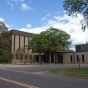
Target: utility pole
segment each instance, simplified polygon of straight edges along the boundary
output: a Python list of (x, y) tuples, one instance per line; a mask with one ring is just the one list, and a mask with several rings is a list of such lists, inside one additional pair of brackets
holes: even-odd
[(80, 64), (81, 58), (79, 58), (79, 70), (80, 68)]

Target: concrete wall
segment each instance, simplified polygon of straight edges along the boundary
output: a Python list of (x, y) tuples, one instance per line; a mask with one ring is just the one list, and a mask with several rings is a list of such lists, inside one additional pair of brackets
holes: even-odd
[(12, 39), (12, 45), (11, 48), (12, 46), (11, 51), (14, 52), (14, 35), (11, 35)]
[[(71, 64), (71, 63), (74, 63), (75, 60), (75, 63), (79, 63), (77, 62), (77, 55), (78, 55), (78, 58), (81, 58), (81, 61), (80, 62), (85, 64), (88, 64), (88, 52), (76, 52), (73, 54), (73, 53), (62, 53), (63, 56), (63, 64)], [(19, 48), (19, 42), (20, 42), (20, 49), (22, 47), (24, 48), (24, 45), (27, 45), (29, 40), (31, 40), (33, 38), (25, 37), (25, 36), (20, 36), (20, 40), (19, 40), (19, 35), (15, 35), (15, 38), (14, 38), (14, 35), (11, 35), (12, 36), (12, 46), (11, 47), (12, 47), (12, 52), (15, 52)], [(33, 63), (37, 61), (35, 60), (34, 55), (38, 55), (38, 53), (32, 53), (32, 51), (30, 50), (29, 51), (26, 50), (28, 53), (29, 54), (29, 58), (27, 59), (27, 63), (31, 63), (31, 62)], [(16, 62), (16, 63), (20, 63), (20, 60), (16, 59), (15, 57), (14, 60), (12, 60), (12, 63), (15, 63)], [(58, 63), (59, 57), (58, 57), (58, 53), (56, 57), (58, 58), (56, 59), (56, 63), (60, 64)], [(84, 62), (83, 62), (83, 59), (82, 59), (82, 54), (84, 56)], [(15, 51), (14, 51), (14, 44), (15, 44)], [(71, 56), (72, 56), (72, 62), (71, 62)], [(15, 43), (14, 43), (14, 39), (15, 39)], [(30, 58), (30, 56), (32, 57)], [(23, 62), (24, 62), (24, 59)], [(25, 38), (25, 39), (24, 38)], [(25, 41), (24, 41), (25, 40)], [(54, 59), (54, 58), (53, 58)]]
[[(15, 53), (16, 50), (19, 48), (19, 42), (20, 42), (20, 48), (24, 48), (25, 45), (28, 45), (28, 40), (31, 40), (32, 39), (24, 36), (20, 36), (20, 40), (19, 40), (19, 35), (15, 35), (15, 36), (14, 35), (11, 35), (12, 36), (12, 46), (11, 47), (12, 47), (12, 52), (14, 52)], [(27, 61), (27, 63), (33, 63), (36, 62), (34, 56), (35, 54), (34, 53), (33, 54), (31, 50), (28, 51), (28, 50), (25, 51), (28, 53), (29, 56), (29, 58), (26, 60)], [(16, 63), (21, 63), (19, 59), (16, 59), (16, 57), (12, 61), (13, 64), (15, 64), (15, 61)], [(15, 51), (14, 51), (14, 44), (15, 44)], [(23, 59), (22, 62), (24, 63), (25, 60)], [(31, 56), (31, 59), (30, 56)], [(24, 39), (24, 38), (26, 38)], [(15, 37), (15, 38), (14, 37)], [(15, 39), (15, 40), (14, 39)], [(14, 41), (15, 41), (15, 42)]]
[(17, 34), (15, 37), (15, 49), (16, 51), (19, 47), (19, 36)]
[(24, 47), (24, 36), (20, 36), (20, 47)]
[[(77, 61), (77, 54), (79, 59), (80, 58), (81, 58), (80, 63), (83, 63), (88, 64), (88, 52), (75, 52), (75, 63), (79, 63)], [(84, 55), (84, 63), (82, 60), (82, 55)]]
[[(63, 53), (63, 63), (68, 64), (74, 63), (74, 58), (73, 53)], [(72, 63), (71, 60), (71, 55), (72, 57)]]

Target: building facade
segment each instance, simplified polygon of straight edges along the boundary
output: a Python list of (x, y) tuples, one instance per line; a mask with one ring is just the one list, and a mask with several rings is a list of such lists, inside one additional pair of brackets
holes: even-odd
[[(52, 52), (51, 57), (51, 59), (49, 59), (49, 53), (47, 52), (41, 52), (42, 54), (41, 53), (42, 62), (45, 63), (54, 63), (61, 64), (59, 63), (68, 64), (72, 64), (77, 63), (79, 62), (79, 58), (81, 58), (80, 62), (83, 63), (88, 63), (88, 57), (87, 59), (88, 55), (88, 44), (85, 44), (81, 45), (77, 45), (75, 46), (76, 52), (72, 51), (74, 50), (59, 51), (56, 52), (56, 59), (55, 56)], [(16, 30), (12, 30), (10, 31), (12, 40), (11, 45), (12, 48), (11, 49), (12, 52), (15, 53), (16, 53), (17, 48), (18, 49), (20, 50), (22, 48), (26, 49), (25, 48), (25, 46), (28, 45), (28, 41), (29, 41), (33, 38), (31, 37), (35, 34), (20, 31)], [(25, 50), (25, 52), (27, 52), (29, 57), (26, 59), (26, 63), (39, 63), (39, 54), (38, 52), (32, 53), (32, 51), (30, 50)], [(17, 59), (15, 56), (14, 59), (12, 61), (13, 64), (20, 63), (22, 60), (22, 63), (25, 63), (25, 61), (24, 57), (20, 59)]]
[(76, 51), (75, 52), (75, 63), (79, 63), (79, 57), (80, 59), (80, 63), (83, 63), (88, 64), (88, 44), (87, 43), (85, 44), (76, 45), (75, 47)]
[[(21, 50), (19, 49), (23, 48), (25, 49), (25, 46), (28, 45), (28, 41), (30, 41), (33, 35), (32, 33), (29, 33), (16, 30), (12, 30), (10, 31), (12, 40), (11, 45), (12, 49), (11, 47), (11, 51), (15, 54), (17, 49)], [(27, 50), (24, 51), (29, 53), (28, 54), (30, 58), (28, 60), (27, 58), (27, 63), (28, 63), (32, 62), (30, 61), (35, 62), (34, 57), (34, 56), (31, 51), (32, 50), (27, 51)], [(18, 59), (15, 57), (12, 61), (12, 63), (20, 63), (20, 59)], [(23, 62), (26, 60), (22, 59), (22, 63)]]

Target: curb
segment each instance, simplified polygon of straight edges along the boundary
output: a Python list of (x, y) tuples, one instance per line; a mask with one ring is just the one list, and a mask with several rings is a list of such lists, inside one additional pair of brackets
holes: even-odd
[(55, 76), (66, 77), (71, 78), (75, 78), (84, 79), (88, 80), (88, 77), (84, 77), (72, 76), (63, 75), (51, 73), (50, 74), (49, 70), (45, 73)]

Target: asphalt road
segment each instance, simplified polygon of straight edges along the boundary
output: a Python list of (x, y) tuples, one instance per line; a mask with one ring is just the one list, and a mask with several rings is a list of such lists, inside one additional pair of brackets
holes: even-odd
[[(78, 67), (78, 65), (64, 65), (60, 64), (62, 65), (49, 65), (45, 66), (29, 67), (31, 68), (26, 67), (22, 68), (24, 67), (20, 68), (22, 67), (18, 68), (0, 68), (0, 88), (34, 88), (38, 87), (41, 88), (88, 88), (88, 80), (86, 79), (75, 78), (67, 77), (58, 76), (47, 74), (46, 71), (53, 68), (63, 68), (67, 67), (65, 68), (72, 67)], [(82, 67), (87, 67), (87, 65), (82, 65)], [(28, 86), (23, 86), (26, 85)], [(29, 86), (31, 87), (26, 87)]]

